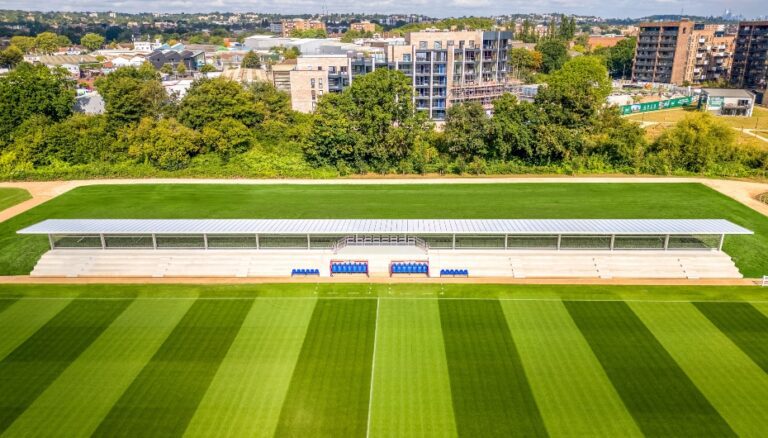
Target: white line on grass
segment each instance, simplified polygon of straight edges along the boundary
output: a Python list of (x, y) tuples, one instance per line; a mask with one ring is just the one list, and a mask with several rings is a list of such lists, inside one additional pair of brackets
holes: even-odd
[(366, 435), (366, 438), (370, 438), (370, 432), (372, 416), (373, 399), (376, 356), (378, 333), (379, 309), (380, 302), (380, 298), (377, 298), (376, 310), (376, 314), (373, 349), (372, 360), (371, 376), (370, 383), (369, 400)]

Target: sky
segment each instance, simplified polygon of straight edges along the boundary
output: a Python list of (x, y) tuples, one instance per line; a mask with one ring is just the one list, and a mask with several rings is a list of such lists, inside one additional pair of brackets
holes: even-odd
[(721, 16), (726, 9), (749, 18), (768, 15), (766, 0), (544, 0), (378, 0), (371, 1), (321, 0), (142, 0), (47, 0), (40, 2), (25, 0), (0, 0), (0, 9), (79, 11), (158, 12), (186, 12), (190, 13), (218, 11), (239, 12), (265, 12), (291, 14), (310, 13), (319, 13), (325, 10), (331, 13), (357, 12), (376, 13), (419, 13), (435, 17), (460, 16), (468, 15), (485, 16), (504, 14), (541, 12), (558, 12), (583, 15), (592, 15), (608, 18), (639, 17), (659, 14)]

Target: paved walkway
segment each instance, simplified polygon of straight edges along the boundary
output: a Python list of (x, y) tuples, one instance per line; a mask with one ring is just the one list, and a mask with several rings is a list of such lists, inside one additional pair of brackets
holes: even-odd
[(27, 189), (33, 198), (0, 212), (0, 222), (15, 216), (72, 189), (83, 186), (109, 184), (290, 184), (305, 185), (330, 184), (467, 184), (502, 183), (657, 183), (702, 183), (768, 216), (768, 205), (756, 200), (754, 196), (768, 191), (768, 183), (748, 181), (684, 177), (645, 177), (623, 176), (575, 177), (563, 176), (547, 177), (531, 176), (518, 176), (514, 177), (480, 177), (466, 178), (456, 177), (430, 178), (424, 177), (402, 178), (366, 178), (311, 180), (307, 179), (120, 179), (26, 182), (0, 182), (0, 187), (17, 187)]

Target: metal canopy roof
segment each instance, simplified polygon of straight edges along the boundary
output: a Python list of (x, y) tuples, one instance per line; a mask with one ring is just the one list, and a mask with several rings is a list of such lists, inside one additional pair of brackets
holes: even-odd
[(18, 231), (19, 234), (222, 234), (470, 234), (529, 234), (636, 235), (753, 234), (753, 232), (723, 219), (49, 219)]

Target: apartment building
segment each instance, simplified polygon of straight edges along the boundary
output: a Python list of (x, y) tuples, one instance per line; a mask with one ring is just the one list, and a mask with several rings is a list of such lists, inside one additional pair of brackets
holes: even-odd
[(694, 22), (685, 19), (674, 22), (656, 22), (640, 23), (632, 76), (633, 81), (680, 84), (684, 83), (689, 50), (689, 40), (694, 30)]
[(386, 47), (389, 67), (402, 72), (411, 79), (414, 92), (414, 104), (417, 110), (426, 112), (431, 119), (440, 120), (445, 118), (447, 109), (453, 104), (463, 102), (479, 102), (489, 110), (493, 100), (509, 90), (508, 75), (508, 52), (513, 33), (504, 31), (422, 31), (408, 34), (404, 45), (393, 45)]
[(321, 30), (325, 31), (327, 29), (324, 22), (317, 20), (309, 20), (298, 18), (290, 20), (281, 20), (280, 30), (283, 37), (291, 36), (293, 31), (317, 30)]
[(358, 77), (382, 68), (400, 71), (410, 79), (413, 90), (413, 102), (416, 109), (424, 112), (433, 120), (445, 120), (447, 109), (453, 104), (463, 102), (479, 102), (490, 111), (494, 99), (511, 90), (513, 86), (508, 77), (508, 52), (511, 42), (512, 32), (458, 31), (425, 31), (411, 33), (403, 40), (380, 40), (343, 54), (302, 55), (289, 65), (277, 65), (273, 67), (275, 83), (291, 94), (293, 108), (298, 111), (310, 112), (315, 109), (318, 99), (325, 93), (341, 92)]
[(713, 25), (695, 24), (693, 32), (688, 40), (688, 44), (684, 80), (689, 83), (700, 83), (711, 81), (728, 80), (734, 48), (735, 35), (727, 35), (725, 25)]
[(739, 23), (736, 39), (730, 78), (732, 84), (740, 88), (765, 89), (768, 81), (768, 21), (749, 21)]
[(349, 27), (351, 30), (359, 32), (368, 32), (372, 33), (376, 31), (375, 24), (365, 20), (357, 23), (351, 23)]

